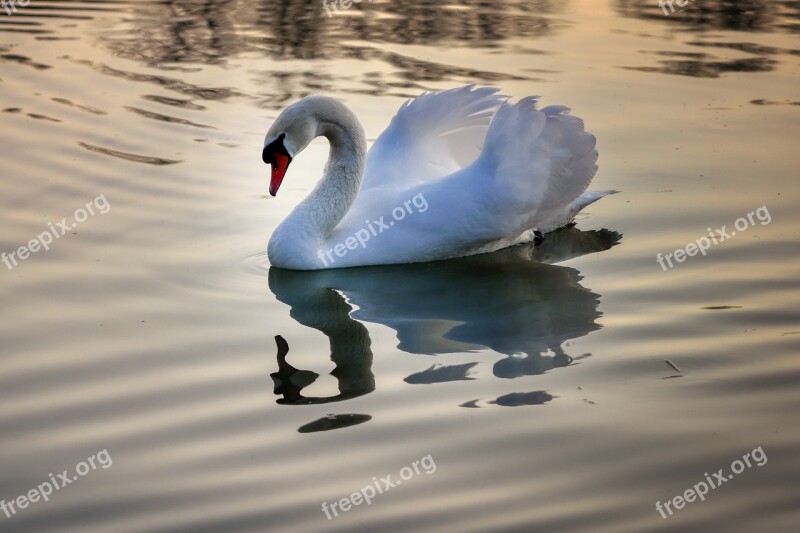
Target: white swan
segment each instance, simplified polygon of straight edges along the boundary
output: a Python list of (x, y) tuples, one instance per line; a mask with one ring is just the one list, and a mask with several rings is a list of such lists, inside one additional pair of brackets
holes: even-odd
[(613, 191), (585, 192), (597, 169), (596, 137), (584, 131), (582, 120), (569, 115), (566, 106), (551, 106), (536, 110), (537, 97), (527, 97), (512, 105), (494, 89), (469, 86), (436, 93), (426, 93), (404, 104), (367, 154), (364, 130), (353, 112), (336, 99), (320, 96), (306, 97), (284, 109), (267, 133), (262, 157), (272, 168), (270, 192), (275, 197), (291, 161), (315, 138), (322, 135), (330, 141), (330, 156), (319, 184), (276, 229), (268, 243), (268, 256), (272, 266), (297, 270), (309, 270), (430, 261), (489, 252), (536, 239), (542, 234), (570, 223), (581, 209)]

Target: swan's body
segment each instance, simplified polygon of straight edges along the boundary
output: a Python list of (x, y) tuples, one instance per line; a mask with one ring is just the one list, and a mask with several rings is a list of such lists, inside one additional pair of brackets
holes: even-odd
[(595, 137), (584, 131), (581, 119), (569, 115), (566, 107), (552, 106), (537, 110), (535, 96), (511, 105), (492, 88), (465, 87), (438, 93), (425, 94), (405, 104), (367, 153), (364, 132), (355, 115), (340, 102), (330, 97), (310, 96), (291, 105), (280, 115), (267, 134), (263, 157), (273, 168), (270, 191), (274, 196), (293, 157), (318, 135), (327, 137), (332, 147), (324, 175), (312, 193), (278, 226), (268, 244), (268, 256), (273, 266), (298, 270), (309, 270), (430, 261), (488, 252), (534, 240), (534, 233), (550, 231), (570, 223), (581, 209), (613, 191), (585, 192), (596, 171)]

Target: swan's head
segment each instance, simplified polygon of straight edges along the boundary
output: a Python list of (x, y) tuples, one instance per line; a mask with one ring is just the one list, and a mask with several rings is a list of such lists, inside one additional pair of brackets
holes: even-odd
[(296, 155), (306, 148), (311, 141), (318, 135), (319, 121), (315, 113), (313, 97), (307, 97), (289, 106), (280, 114), (267, 133), (262, 154), (263, 161), (271, 166), (270, 195), (275, 196), (283, 180), (289, 165)]

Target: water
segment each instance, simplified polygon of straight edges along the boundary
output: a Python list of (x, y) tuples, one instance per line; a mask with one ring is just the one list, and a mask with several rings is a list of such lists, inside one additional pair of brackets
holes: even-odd
[[(697, 0), (666, 17), (654, 1), (364, 2), (329, 18), (318, 2), (173, 1), (77, 2), (34, 0), (11, 16), (0, 13), (0, 103), (3, 137), (0, 251), (12, 252), (52, 226), (59, 238), (10, 269), (0, 265), (0, 499), (10, 501), (106, 449), (111, 461), (0, 522), (2, 531), (628, 531), (796, 531), (798, 526), (800, 337), (798, 173), (800, 12), (797, 2)], [(469, 83), (497, 85), (515, 98), (540, 93), (544, 104), (569, 104), (598, 138), (601, 165), (593, 188), (623, 191), (592, 206), (576, 227), (552, 236), (539, 248), (524, 247), (463, 261), (310, 274), (270, 270), (264, 249), (272, 230), (313, 186), (327, 156), (327, 144), (317, 140), (296, 160), (278, 198), (267, 197), (267, 170), (259, 159), (263, 134), (283, 106), (307, 94), (331, 94), (354, 108), (372, 142), (407, 96)], [(670, 500), (759, 446), (767, 458), (664, 519), (654, 504)], [(656, 259), (725, 226), (729, 234), (741, 216), (748, 228), (664, 272)], [(328, 519), (323, 509), (386, 476), (399, 480), (405, 483)]]

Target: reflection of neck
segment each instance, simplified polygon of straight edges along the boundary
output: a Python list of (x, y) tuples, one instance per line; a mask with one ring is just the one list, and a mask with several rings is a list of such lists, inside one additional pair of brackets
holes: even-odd
[(366, 394), (373, 391), (375, 387), (375, 380), (371, 370), (373, 355), (371, 351), (371, 341), (367, 328), (361, 323), (349, 317), (352, 308), (336, 291), (325, 289), (325, 296), (329, 303), (326, 308), (333, 319), (330, 323), (318, 328), (330, 339), (331, 360), (335, 363), (337, 367), (330, 373), (337, 378), (340, 399), (352, 398)]
[(278, 372), (283, 375), (290, 375), (298, 370), (286, 361), (286, 357), (289, 351), (288, 343), (279, 335), (275, 337), (275, 338), (278, 349), (277, 359), (278, 365)]
[[(371, 369), (373, 357), (369, 332), (364, 325), (350, 317), (352, 307), (336, 291), (329, 289), (314, 289), (309, 282), (304, 288), (302, 297), (295, 301), (286, 302), (292, 305), (291, 316), (301, 324), (321, 331), (329, 338), (331, 354), (335, 367), (331, 374), (337, 379), (339, 394), (328, 397), (302, 397), (299, 390), (290, 397), (286, 397), (278, 403), (305, 404), (320, 404), (340, 401), (364, 395), (373, 391), (375, 387), (375, 379)], [(295, 273), (271, 271), (269, 276), (298, 275)], [(278, 363), (280, 368), (281, 352), (279, 343)]]

